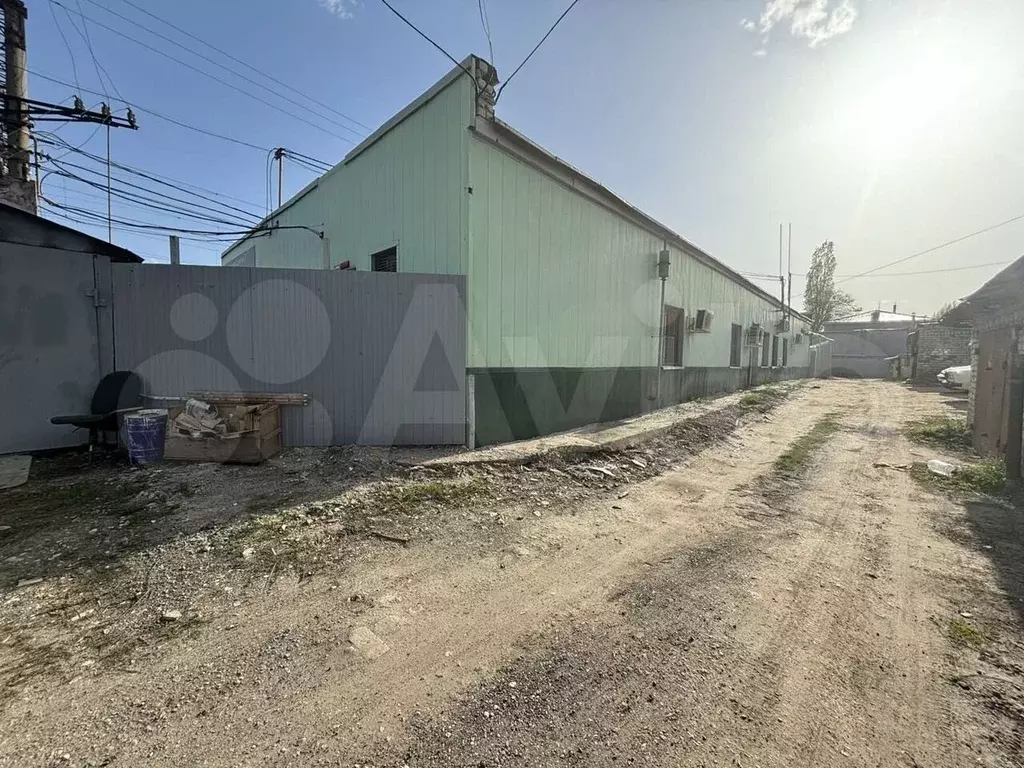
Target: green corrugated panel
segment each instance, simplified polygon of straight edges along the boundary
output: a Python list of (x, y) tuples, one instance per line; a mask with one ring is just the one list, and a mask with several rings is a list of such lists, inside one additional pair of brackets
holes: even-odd
[[(555, 367), (654, 366), (660, 330), (660, 285), (655, 264), (663, 244), (659, 238), (532, 167), (483, 141), (474, 140), (469, 145), (470, 173), (474, 193), (470, 201), (471, 252), (469, 279), (471, 367)], [(780, 315), (776, 307), (744, 286), (673, 248), (673, 263), (666, 289), (666, 304), (682, 307), (690, 316), (699, 308), (715, 312), (712, 333), (686, 334), (684, 360), (687, 366), (728, 367), (732, 322), (747, 327), (756, 322), (772, 330)], [(791, 347), (790, 365), (806, 364), (806, 345)]]
[[(466, 246), (463, 207), (467, 173), (465, 157), (472, 106), (470, 82), (465, 77), (458, 79), (347, 164), (322, 177), (318, 187), (285, 209), (276, 220), (283, 225), (325, 226), (334, 265), (348, 260), (359, 270), (370, 270), (370, 254), (397, 244), (399, 271), (464, 275)], [(322, 242), (312, 233), (295, 229), (255, 239), (258, 266), (322, 268), (323, 262)]]

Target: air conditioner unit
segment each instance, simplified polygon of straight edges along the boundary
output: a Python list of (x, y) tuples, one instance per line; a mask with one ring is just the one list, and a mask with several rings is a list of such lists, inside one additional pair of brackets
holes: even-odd
[(788, 333), (791, 329), (791, 324), (789, 318), (782, 318), (776, 322), (776, 330), (780, 333)]
[(698, 309), (691, 322), (691, 330), (698, 332), (710, 332), (714, 317), (714, 312), (704, 309)]
[(765, 330), (759, 325), (755, 324), (748, 328), (746, 334), (746, 346), (760, 346), (764, 343), (765, 335)]

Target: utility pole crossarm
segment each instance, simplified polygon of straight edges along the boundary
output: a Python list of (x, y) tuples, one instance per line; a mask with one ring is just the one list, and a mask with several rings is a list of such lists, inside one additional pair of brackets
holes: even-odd
[(138, 126), (133, 112), (128, 109), (128, 116), (124, 118), (112, 114), (109, 108), (105, 104), (103, 111), (99, 112), (40, 101), (12, 95), (6, 95), (7, 102), (15, 102), (14, 106), (4, 106), (4, 115), (5, 119), (13, 115), (24, 115), (37, 121), (86, 122), (137, 130)]

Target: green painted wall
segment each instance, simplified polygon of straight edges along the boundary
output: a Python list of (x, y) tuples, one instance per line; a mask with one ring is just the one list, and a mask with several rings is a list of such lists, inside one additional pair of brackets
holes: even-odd
[[(468, 231), (466, 223), (469, 133), (466, 129), (472, 118), (472, 87), (467, 75), (457, 79), (350, 161), (323, 175), (316, 187), (284, 209), (274, 220), (282, 225), (324, 226), (330, 242), (332, 266), (348, 260), (359, 270), (370, 270), (370, 254), (398, 244), (399, 272), (465, 274)], [(315, 234), (300, 230), (287, 230), (237, 244), (223, 257), (225, 262), (255, 243), (257, 266), (323, 268), (323, 246)]]
[[(660, 328), (660, 286), (656, 266), (662, 238), (567, 186), (564, 182), (486, 141), (474, 138), (469, 145), (471, 183), (469, 284), (470, 366), (476, 368), (655, 366)], [(699, 367), (729, 367), (731, 324), (772, 326), (781, 315), (771, 302), (678, 249), (670, 247), (672, 263), (665, 304), (683, 308), (689, 316), (699, 309), (711, 309), (716, 315), (711, 333), (685, 334), (684, 365)], [(789, 366), (806, 366), (808, 344), (791, 344)], [(744, 347), (743, 362), (746, 366), (750, 349)]]

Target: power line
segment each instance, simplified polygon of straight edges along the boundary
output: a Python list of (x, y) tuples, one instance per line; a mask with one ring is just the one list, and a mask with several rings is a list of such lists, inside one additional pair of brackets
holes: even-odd
[(878, 271), (933, 252), (949, 246), (953, 245), (1024, 219), (1024, 214), (1020, 214), (1009, 219), (943, 243), (871, 269), (864, 272), (843, 278), (841, 282), (866, 276)]
[[(78, 218), (59, 210), (45, 209), (47, 214), (84, 226), (106, 228), (106, 214), (96, 211), (91, 212), (94, 216), (99, 217), (102, 221), (92, 221), (82, 218)], [(111, 225), (114, 231), (129, 233), (136, 237), (153, 239), (166, 243), (166, 235), (151, 233), (117, 225)], [(215, 242), (208, 239), (183, 235), (181, 239), (194, 243), (193, 248), (218, 254), (223, 250), (219, 247), (205, 247), (199, 244), (211, 244)], [(97, 200), (105, 201), (105, 197), (95, 196)], [(51, 201), (44, 199), (43, 202), (49, 205)]]
[[(127, 187), (140, 190), (173, 203), (178, 203), (215, 214), (222, 218), (214, 218), (175, 206), (171, 206), (162, 200), (144, 197), (136, 193), (115, 188), (111, 192), (117, 196), (152, 206), (158, 210), (175, 211), (191, 215), (195, 218), (233, 226), (250, 226), (255, 216), (249, 214), (249, 221), (238, 216), (190, 201), (164, 194), (121, 179), (115, 179), (118, 183)], [(103, 184), (85, 179), (67, 170), (64, 165), (102, 177), (106, 176), (104, 172), (74, 164), (50, 160), (57, 168), (60, 174), (101, 190), (106, 189)]]
[[(235, 212), (240, 213), (253, 219), (259, 219), (262, 215), (251, 210), (247, 210), (236, 206), (210, 199), (198, 193), (184, 188), (179, 185), (195, 186), (166, 177), (161, 177), (121, 163), (111, 161), (110, 165), (137, 177), (146, 179), (162, 186), (199, 198)], [(99, 156), (79, 148), (72, 148), (72, 151), (98, 163), (105, 164), (105, 158)], [(231, 199), (237, 199), (200, 187), (194, 187), (202, 192)], [(250, 202), (242, 200), (245, 204), (256, 205)], [(42, 140), (49, 145), (53, 142)], [(153, 194), (161, 194), (153, 189)], [(191, 201), (178, 201), (185, 202), (191, 205)], [(61, 158), (53, 158), (57, 161)]]
[(68, 52), (76, 88), (80, 89), (77, 72), (77, 67), (72, 49), (60, 25), (54, 6), (50, 3), (49, 8), (55, 25), (60, 36)]
[[(201, 69), (185, 61), (126, 34), (83, 14), (77, 14), (83, 18), (100, 27), (191, 70), (276, 110), (338, 139), (351, 144), (356, 142), (308, 120), (266, 100), (227, 81)], [(57, 0), (48, 0), (67, 11), (69, 10)], [(342, 127), (359, 136), (358, 132), (341, 124), (333, 123)], [(152, 33), (158, 36), (164, 38), (158, 33)], [(260, 86), (267, 90), (266, 86)]]
[[(175, 233), (205, 235), (212, 239), (228, 237), (233, 238), (243, 235), (250, 237), (258, 237), (267, 236), (278, 230), (289, 230), (300, 229), (309, 231), (319, 236), (323, 234), (311, 227), (300, 225), (285, 225), (269, 227), (258, 227), (245, 230), (216, 231), (179, 228), (147, 223), (141, 223), (123, 219), (113, 218), (113, 223), (150, 231), (154, 230)], [(57, 208), (81, 215), (96, 217), (100, 222), (106, 223), (106, 216), (87, 209), (83, 209), (58, 203), (47, 198), (40, 197), (48, 204)]]
[[(223, 202), (206, 198), (199, 194), (156, 179), (151, 179), (157, 183), (183, 193), (216, 205), (228, 210), (221, 210), (210, 208), (205, 204), (183, 199), (118, 178), (117, 181), (123, 184), (172, 201), (201, 208), (207, 208), (212, 212), (236, 218), (241, 218), (236, 214), (241, 214), (249, 219), (258, 220), (260, 215)], [(85, 171), (98, 176), (105, 176), (104, 172), (95, 169), (43, 155), (47, 159), (60, 169), (66, 171), (65, 166)], [(103, 160), (80, 149), (78, 153), (101, 164)], [(149, 179), (145, 173), (129, 171), (133, 175)], [(120, 165), (116, 166), (112, 161), (111, 166), (122, 169)]]
[(286, 155), (293, 158), (297, 157), (311, 163), (322, 166), (329, 171), (334, 166), (331, 164), (289, 149), (285, 148), (284, 151)]
[[(94, 194), (75, 187), (62, 186), (58, 188), (61, 196), (66, 204), (69, 196), (83, 199), (87, 201), (97, 201), (103, 203), (105, 208), (106, 194)], [(127, 200), (121, 200), (118, 208), (132, 210), (148, 214), (153, 212), (154, 208), (148, 204), (138, 203)], [(181, 213), (166, 212), (166, 216), (182, 220), (194, 220), (195, 217), (189, 214)], [(56, 177), (63, 180), (70, 177), (55, 172)], [(105, 210), (101, 213), (105, 224), (106, 216)]]
[(487, 40), (489, 52), (489, 60), (492, 65), (495, 64), (495, 60), (491, 32), (488, 18), (485, 7), (485, 0), (477, 0), (481, 24)]
[[(998, 266), (1004, 266), (1013, 262), (1013, 260), (1003, 261), (957, 267), (884, 274), (878, 275), (840, 275), (836, 277), (845, 280), (868, 276), (880, 278), (911, 276), (954, 272)], [(777, 282), (779, 277), (775, 275), (741, 272), (741, 274), (749, 278), (766, 280)], [(793, 273), (793, 277), (807, 277), (806, 273)]]
[(580, 0), (572, 0), (571, 4), (568, 6), (534, 48), (523, 61), (504, 82), (498, 90), (495, 96), (495, 103), (499, 99), (504, 89), (532, 57), (554, 31), (561, 22), (577, 4)]
[(397, 10), (386, 0), (380, 1), (394, 14), (421, 37), (428, 42), (468, 75), (475, 86), (476, 82), (472, 74), (457, 60), (446, 50), (416, 26)]
[[(148, 199), (136, 193), (129, 192), (115, 188), (111, 188), (109, 193), (114, 197), (138, 203), (157, 212), (184, 215), (197, 221), (236, 227), (243, 226), (249, 226), (247, 222), (231, 219), (218, 218), (198, 213), (194, 213), (179, 207)], [(66, 171), (53, 171), (57, 175), (77, 181), (97, 190), (103, 191), (107, 189), (103, 184), (86, 179)]]
[[(227, 72), (268, 92), (314, 115), (356, 135), (361, 138), (365, 135), (331, 118), (314, 111), (307, 106), (219, 62), (191, 48), (184, 46), (173, 39), (111, 9), (95, 0), (85, 0), (110, 14), (195, 56), (222, 69)], [(351, 122), (356, 122), (351, 118), (343, 114), (341, 115)], [(79, 12), (83, 19), (87, 18)]]
[(174, 29), (178, 32), (216, 51), (225, 57), (261, 75), (271, 81), (288, 89), (323, 108), (328, 110), (350, 121), (368, 132), (372, 132), (372, 128), (303, 92), (246, 62), (220, 49), (212, 44), (139, 6), (129, 0), (120, 0), (124, 3), (144, 14)]
[[(140, 106), (137, 102), (129, 102), (122, 99), (122, 103), (138, 112), (150, 115), (157, 118), (189, 130), (263, 152), (268, 152), (267, 148), (242, 140), (200, 128), (180, 121), (151, 109)], [(34, 76), (53, 83), (75, 88), (82, 92), (104, 97), (102, 92), (79, 87), (54, 77), (26, 68), (26, 72)]]
[[(125, 171), (131, 174), (203, 199), (208, 200), (207, 194), (245, 204), (259, 210), (259, 205), (251, 201), (235, 197), (187, 182), (150, 171), (144, 171), (133, 166), (111, 160), (111, 166)], [(71, 151), (102, 164), (106, 162), (105, 158), (86, 151), (80, 147), (75, 148), (58, 136), (58, 142), (40, 139), (45, 144), (68, 147)], [(262, 217), (261, 213), (235, 208), (233, 209), (256, 218)], [(205, 195), (200, 195), (190, 190), (197, 190)]]

